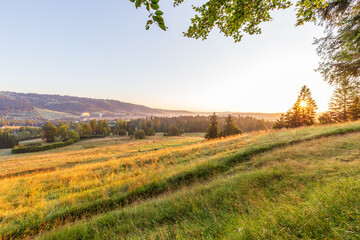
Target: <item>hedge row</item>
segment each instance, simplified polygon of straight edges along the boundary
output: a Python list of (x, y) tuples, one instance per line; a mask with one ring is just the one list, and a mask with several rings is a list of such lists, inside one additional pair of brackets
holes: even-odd
[(39, 146), (23, 145), (16, 146), (12, 149), (12, 153), (16, 154), (21, 153), (26, 153), (35, 152), (44, 151), (52, 149), (66, 146), (71, 145), (77, 142), (79, 140), (74, 139), (70, 139), (70, 140), (63, 142), (59, 142), (51, 144)]
[(84, 139), (99, 138), (104, 138), (107, 136), (103, 135), (91, 135), (87, 136), (80, 136), (80, 139)]
[(18, 145), (22, 147), (39, 146), (42, 146), (42, 143), (40, 142), (31, 142), (29, 143), (25, 143)]

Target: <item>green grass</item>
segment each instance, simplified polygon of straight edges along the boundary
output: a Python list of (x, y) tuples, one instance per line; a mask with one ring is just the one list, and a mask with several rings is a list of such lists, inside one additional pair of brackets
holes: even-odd
[[(182, 239), (332, 239), (358, 239), (360, 235), (360, 181), (358, 177), (360, 172), (359, 158), (348, 157), (353, 151), (357, 152), (360, 147), (360, 133), (305, 142), (295, 146), (291, 146), (275, 151), (276, 159), (273, 158), (273, 152), (261, 154), (250, 162), (244, 163), (241, 170), (232, 171), (205, 184), (196, 184), (192, 187), (183, 189), (175, 193), (132, 205), (77, 224), (68, 226), (56, 231), (43, 235), (43, 239)], [(338, 155), (333, 155), (335, 145), (337, 150), (346, 148), (348, 152), (338, 151)], [(310, 146), (316, 146), (319, 150), (307, 152)], [(347, 157), (349, 161), (343, 161)]]
[[(97, 158), (85, 158), (80, 161), (66, 162), (66, 167), (55, 162), (52, 166), (58, 166), (45, 173), (33, 173), (1, 180), (5, 184), (12, 183), (0, 198), (5, 204), (9, 204), (6, 198), (19, 205), (20, 213), (11, 215), (0, 215), (0, 239), (25, 238), (37, 235), (46, 239), (86, 239), (90, 238), (105, 239), (131, 238), (136, 239), (216, 239), (220, 238), (239, 239), (252, 239), (273, 238), (277, 239), (312, 238), (337, 238), (334, 227), (328, 228), (335, 233), (327, 235), (322, 229), (319, 234), (307, 232), (312, 225), (316, 228), (316, 218), (306, 227), (301, 221), (301, 207), (309, 206), (322, 194), (332, 196), (328, 190), (321, 193), (322, 189), (332, 189), (342, 181), (355, 181), (360, 169), (358, 163), (360, 122), (330, 126), (314, 127), (246, 135), (217, 141), (205, 142), (199, 139), (169, 138), (159, 138), (123, 143), (117, 142), (124, 140), (113, 139), (83, 143), (79, 146), (72, 146), (59, 152), (60, 156), (74, 156), (108, 150), (111, 157)], [(354, 213), (354, 223), (344, 219), (346, 226), (337, 220), (335, 226), (353, 232), (351, 236), (358, 233), (354, 227), (359, 217)], [(119, 146), (126, 150), (121, 156), (115, 157), (112, 151)], [(287, 219), (285, 214), (290, 209), (297, 214)], [(73, 181), (78, 181), (79, 188), (66, 185)], [(319, 204), (319, 209), (313, 208), (305, 211), (319, 211), (324, 207)], [(134, 170), (127, 170), (127, 164), (135, 165)], [(299, 225), (301, 230), (294, 233), (292, 228)], [(127, 177), (117, 183), (117, 175)], [(349, 196), (338, 201), (350, 201)], [(61, 200), (59, 196), (64, 196), (67, 201)], [(27, 206), (32, 206), (32, 211), (27, 210)], [(105, 144), (97, 148), (96, 143)], [(55, 152), (47, 157), (57, 156)], [(40, 155), (28, 155), (34, 158)], [(42, 201), (44, 205), (35, 205)], [(349, 210), (356, 211), (350, 205)], [(307, 197), (317, 192), (312, 198)], [(276, 208), (283, 205), (283, 210)], [(71, 173), (76, 175), (72, 180)], [(70, 175), (64, 179), (60, 177)], [(154, 165), (153, 158), (157, 159)], [(271, 215), (277, 213), (278, 217)]]

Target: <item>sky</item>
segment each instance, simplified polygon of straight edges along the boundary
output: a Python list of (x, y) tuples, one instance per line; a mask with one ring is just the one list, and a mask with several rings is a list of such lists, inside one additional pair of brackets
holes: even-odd
[(302, 86), (307, 85), (310, 89), (320, 111), (326, 111), (333, 88), (323, 81), (321, 75), (315, 71), (320, 60), (313, 44), (314, 38), (323, 36), (322, 29), (310, 23), (300, 27), (295, 27), (296, 18), (294, 8), (271, 13), (274, 21), (262, 24), (262, 34), (253, 36), (245, 35), (241, 43), (234, 43), (233, 39), (224, 37), (215, 29), (205, 41), (185, 38), (182, 34), (190, 24), (190, 19), (194, 14), (191, 5), (200, 2), (187, 0), (179, 7), (172, 7), (171, 1), (160, 1), (160, 7), (165, 12), (164, 17), (169, 30), (165, 32), (154, 26), (149, 31), (144, 30), (148, 14), (142, 9), (135, 9), (131, 1), (117, 0), (100, 1), (96, 0), (14, 0), (10, 1), (0, 0), (0, 90), (18, 92), (68, 95), (106, 99), (112, 99), (164, 109), (202, 111), (265, 112), (284, 112), (293, 105)]

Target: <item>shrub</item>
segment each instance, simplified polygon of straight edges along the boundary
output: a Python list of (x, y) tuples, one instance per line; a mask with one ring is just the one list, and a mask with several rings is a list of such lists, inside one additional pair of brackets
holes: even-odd
[(155, 131), (153, 127), (149, 127), (151, 128), (148, 128), (145, 130), (146, 136), (155, 136)]
[(144, 139), (146, 135), (144, 130), (140, 129), (141, 130), (137, 130), (135, 133), (135, 139)]
[(175, 125), (174, 124), (170, 126), (168, 130), (164, 133), (164, 136), (179, 136), (184, 133), (184, 130), (182, 129), (180, 129)]

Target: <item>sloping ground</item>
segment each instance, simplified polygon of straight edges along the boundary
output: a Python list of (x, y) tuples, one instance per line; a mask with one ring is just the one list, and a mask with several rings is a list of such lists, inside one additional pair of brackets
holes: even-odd
[[(192, 113), (187, 111), (167, 110), (157, 109), (135, 104), (123, 102), (115, 100), (96, 99), (90, 98), (44, 94), (26, 93), (20, 93), (0, 91), (0, 115), (13, 115), (20, 118), (26, 114), (29, 116), (38, 116), (34, 114), (39, 114), (45, 117), (49, 116), (50, 119), (55, 117), (59, 118), (64, 117), (78, 117), (81, 113), (86, 112), (92, 113), (99, 112), (113, 114), (121, 114), (124, 116), (142, 116), (175, 114), (176, 115), (192, 115)], [(42, 111), (37, 110), (42, 108)]]
[(111, 239), (232, 239), (358, 239), (360, 235), (360, 140), (360, 134), (356, 133), (345, 136), (331, 137), (326, 139), (314, 140), (260, 155), (206, 184), (197, 184), (193, 187), (182, 190), (174, 194), (165, 196), (138, 204), (94, 218), (89, 221), (64, 228), (43, 236), (44, 239), (88, 239), (92, 238)]
[[(109, 158), (99, 162), (90, 162), (88, 158), (91, 154), (80, 151), (67, 154), (70, 159), (84, 155), (84, 163), (66, 167), (54, 161), (58, 167), (45, 172), (35, 172), (15, 177), (10, 176), (0, 180), (0, 236), (5, 239), (14, 238), (24, 238), (55, 229), (40, 237), (56, 239), (86, 239), (91, 238), (114, 239), (121, 238), (149, 239), (234, 238), (252, 238), (276, 237), (281, 238), (322, 237), (336, 238), (343, 231), (352, 236), (357, 233), (358, 216), (356, 210), (357, 202), (348, 194), (339, 199), (340, 206), (345, 204), (344, 210), (352, 213), (351, 220), (325, 211), (328, 202), (321, 202), (312, 208), (311, 204), (323, 196), (331, 199), (336, 192), (331, 191), (348, 191), (352, 185), (344, 185), (344, 190), (338, 189), (340, 181), (354, 183), (359, 170), (358, 158), (360, 122), (348, 124), (255, 134), (209, 142), (200, 142), (188, 145), (150, 148), (145, 151), (117, 157), (109, 150)], [(311, 219), (306, 216), (311, 215), (314, 219), (304, 224), (301, 220)], [(355, 205), (346, 205), (351, 200)], [(333, 225), (328, 225), (329, 221), (334, 221)], [(60, 227), (65, 224), (69, 225), (65, 228)]]

